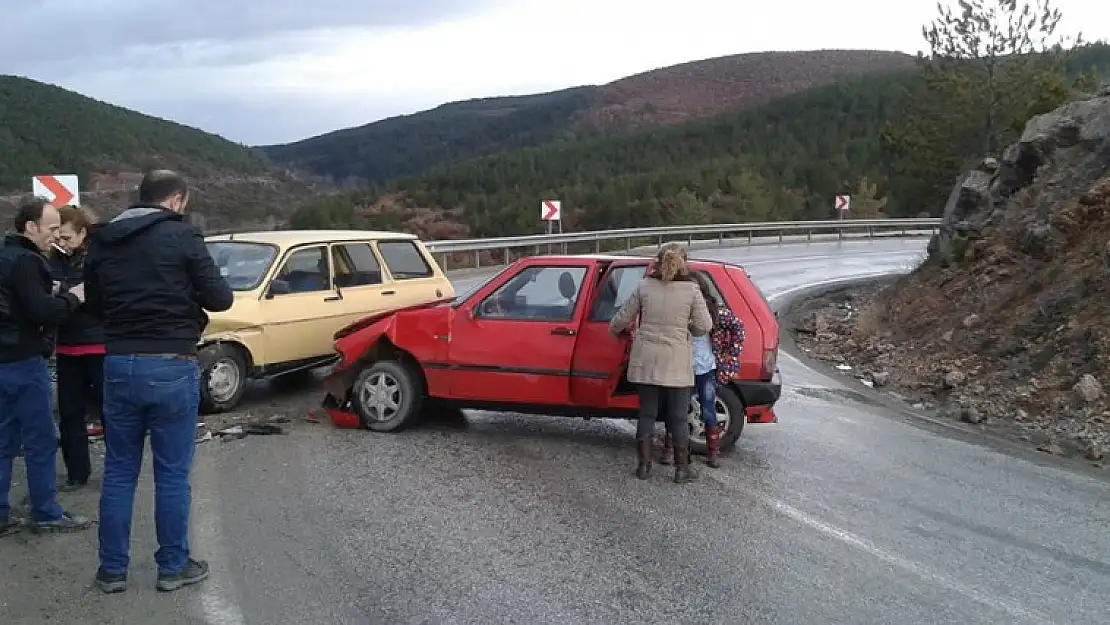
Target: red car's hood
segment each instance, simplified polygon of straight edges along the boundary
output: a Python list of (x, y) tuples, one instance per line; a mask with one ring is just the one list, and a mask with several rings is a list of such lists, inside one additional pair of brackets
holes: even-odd
[(359, 320), (340, 329), (334, 334), (333, 339), (337, 341), (370, 326), (379, 321), (394, 315), (400, 314), (405, 312), (449, 305), (456, 298), (450, 297), (411, 306), (395, 310), (382, 312), (364, 317)]

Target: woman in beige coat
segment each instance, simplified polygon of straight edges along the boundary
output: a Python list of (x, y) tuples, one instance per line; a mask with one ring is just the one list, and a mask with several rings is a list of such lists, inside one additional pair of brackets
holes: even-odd
[(628, 380), (637, 385), (640, 405), (637, 432), (638, 466), (636, 474), (639, 479), (647, 479), (651, 468), (652, 438), (657, 417), (663, 412), (666, 425), (674, 440), (675, 483), (693, 481), (696, 477), (690, 466), (689, 437), (687, 414), (693, 379), (691, 333), (699, 336), (711, 331), (712, 321), (705, 302), (696, 282), (692, 281), (686, 265), (687, 253), (679, 244), (668, 244), (661, 249), (651, 272), (622, 306), (610, 323), (610, 332), (615, 335), (628, 331), (638, 318), (639, 324), (634, 333), (627, 374)]

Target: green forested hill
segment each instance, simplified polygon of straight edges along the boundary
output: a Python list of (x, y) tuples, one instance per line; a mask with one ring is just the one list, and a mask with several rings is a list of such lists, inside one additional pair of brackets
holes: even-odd
[[(920, 181), (899, 178), (882, 139), (887, 125), (899, 123), (908, 102), (924, 89), (919, 72), (909, 71), (862, 77), (784, 97), (755, 108), (700, 121), (623, 135), (556, 143), (470, 160), (373, 189), (333, 197), (299, 211), (292, 222), (301, 226), (367, 224), (377, 227), (406, 228), (427, 236), (436, 232), (434, 214), (443, 221), (458, 222), (469, 236), (497, 236), (541, 231), (537, 205), (542, 198), (563, 200), (565, 226), (574, 230), (707, 222), (831, 218), (834, 194), (851, 192), (858, 216), (879, 211), (896, 217), (938, 212), (946, 198), (919, 193)], [(1096, 46), (1084, 50), (1075, 61), (1076, 67), (1110, 67), (1110, 47)], [(959, 172), (945, 172), (945, 180), (930, 188), (943, 189)]]
[(430, 168), (470, 158), (562, 140), (626, 132), (632, 129), (670, 125), (755, 105), (846, 77), (913, 67), (913, 57), (896, 52), (863, 50), (817, 50), (749, 53), (695, 61), (629, 76), (602, 86), (585, 86), (538, 95), (490, 98), (445, 104), (432, 110), (396, 117), (283, 145), (266, 146), (259, 148), (274, 161), (345, 183), (376, 183), (421, 173)]
[(196, 175), (218, 172), (222, 174), (259, 174), (269, 169), (266, 160), (248, 148), (200, 130), (98, 101), (61, 88), (20, 77), (2, 75), (0, 79), (0, 190), (20, 190), (28, 187), (30, 177), (36, 174), (61, 171), (77, 173), (86, 179), (95, 173), (138, 170), (157, 165), (186, 170)]
[[(790, 96), (752, 110), (703, 121), (620, 136), (554, 144), (471, 160), (379, 188), (338, 196), (300, 211), (292, 223), (301, 225), (358, 223), (358, 214), (370, 213), (375, 227), (402, 227), (406, 208), (461, 209), (459, 217), (473, 236), (495, 236), (538, 231), (538, 202), (544, 197), (563, 201), (565, 225), (581, 230), (714, 221), (821, 218), (831, 215), (833, 195), (859, 183), (863, 177), (881, 178), (882, 158), (878, 143), (883, 121), (894, 118), (914, 75), (902, 73), (859, 79)], [(390, 200), (393, 210), (374, 210), (375, 202), (384, 197)], [(914, 210), (908, 203), (901, 213)]]
[(349, 179), (357, 181), (383, 181), (420, 172), (434, 166), (472, 156), (545, 143), (563, 137), (575, 115), (592, 104), (599, 95), (597, 87), (580, 87), (551, 93), (516, 97), (490, 98), (445, 104), (428, 111), (386, 119), (356, 128), (344, 129), (289, 144), (266, 146), (258, 148), (276, 162), (332, 178), (339, 182)]
[(47, 173), (76, 173), (81, 177), (82, 203), (108, 215), (132, 202), (131, 193), (142, 170), (159, 166), (177, 170), (187, 175), (196, 188), (192, 209), (204, 215), (204, 223), (214, 229), (265, 227), (284, 222), (298, 205), (327, 191), (327, 187), (281, 171), (254, 150), (203, 131), (102, 102), (68, 90), (24, 78), (4, 75), (0, 77), (0, 217), (10, 215), (19, 196), (30, 191), (32, 175)]

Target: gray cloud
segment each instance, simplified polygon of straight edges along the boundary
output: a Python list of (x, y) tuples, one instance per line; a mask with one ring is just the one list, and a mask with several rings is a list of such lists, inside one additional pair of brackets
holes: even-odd
[(335, 42), (356, 37), (370, 37), (392, 29), (418, 28), (477, 14), (515, 1), (511, 0), (238, 0), (0, 0), (0, 72), (24, 75), (151, 115), (178, 121), (249, 145), (285, 142), (435, 105), (439, 102), (413, 102), (393, 94), (258, 93), (250, 80), (243, 81), (243, 68), (263, 62), (328, 50)]
[(166, 63), (189, 65), (193, 63), (237, 64), (265, 57), (297, 40), (298, 36), (309, 32), (347, 27), (386, 28), (421, 26), (482, 11), (505, 0), (266, 0), (143, 0), (142, 4), (133, 0), (0, 0), (0, 73), (32, 73), (45, 70), (75, 73), (84, 69), (129, 66), (133, 64)]

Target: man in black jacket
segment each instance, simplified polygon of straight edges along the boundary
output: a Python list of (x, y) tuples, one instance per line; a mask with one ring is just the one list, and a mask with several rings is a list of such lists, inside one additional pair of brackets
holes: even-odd
[(84, 271), (87, 308), (102, 319), (106, 358), (103, 414), (106, 452), (99, 521), (100, 566), (95, 579), (102, 592), (119, 592), (126, 589), (130, 533), (135, 490), (142, 465), (144, 435), (149, 434), (153, 454), (155, 487), (155, 517), (159, 547), (155, 555), (158, 568), (157, 589), (168, 592), (204, 580), (208, 575), (208, 563), (190, 558), (188, 535), (191, 498), (189, 480), (195, 446), (195, 433), (198, 421), (200, 375), (197, 360), (197, 344), (208, 320), (204, 311), (224, 311), (232, 306), (233, 294), (207, 250), (202, 234), (182, 217), (189, 197), (185, 179), (170, 171), (153, 171), (146, 175), (139, 186), (139, 202), (93, 233)]
[(14, 225), (16, 231), (6, 235), (0, 254), (0, 535), (18, 527), (11, 514), (10, 496), (13, 462), (22, 440), (32, 512), (31, 528), (40, 531), (62, 531), (83, 529), (91, 524), (88, 519), (67, 514), (56, 502), (56, 464), (57, 446), (51, 404), (51, 382), (45, 359), (51, 353), (53, 328), (68, 318), (82, 302), (83, 292), (80, 286), (63, 295), (53, 294), (53, 282), (43, 253), (53, 245), (60, 223), (58, 211), (39, 198), (22, 203), (18, 210)]

